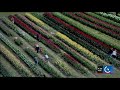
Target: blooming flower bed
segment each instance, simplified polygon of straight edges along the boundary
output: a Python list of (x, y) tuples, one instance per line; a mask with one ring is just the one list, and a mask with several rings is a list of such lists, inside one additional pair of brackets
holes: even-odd
[(62, 13), (76, 20), (81, 22), (86, 25), (91, 27), (104, 33), (113, 37), (117, 39), (120, 39), (120, 34), (116, 32), (112, 31), (111, 30), (104, 27), (96, 24), (84, 19), (85, 18), (79, 17), (77, 16), (72, 13), (68, 12), (70, 13), (65, 12), (67, 13)]
[(100, 58), (106, 61), (106, 62), (114, 64), (116, 67), (119, 67), (119, 62), (113, 58), (108, 56), (108, 55), (101, 51), (101, 49), (98, 49), (93, 46), (85, 41), (86, 40), (81, 39), (73, 34), (73, 33), (68, 32), (68, 30), (67, 30), (52, 22), (52, 20), (48, 20), (47, 18), (43, 18), (45, 19), (41, 19), (43, 20), (52, 27), (61, 32), (68, 36), (70, 38), (78, 43), (84, 47), (88, 49), (97, 55), (101, 57)]
[(102, 20), (97, 18), (93, 15), (94, 16), (87, 14), (89, 13), (85, 13), (79, 12), (74, 14), (78, 16), (79, 16), (88, 20), (95, 23), (110, 29), (111, 30), (115, 32), (120, 33), (120, 27), (114, 25), (106, 22)]
[(0, 46), (0, 50), (2, 53), (2, 55), (3, 53), (5, 57), (8, 58), (8, 59), (12, 64), (19, 72), (23, 77), (27, 77), (25, 76), (31, 77), (34, 75), (30, 74), (32, 73), (28, 71), (25, 66), (22, 65), (19, 61), (10, 51), (5, 48), (6, 47), (1, 44)]
[(15, 16), (11, 16), (10, 18), (12, 18), (13, 17), (15, 21), (15, 23), (16, 23), (22, 27), (29, 33), (33, 36), (39, 35), (40, 41), (43, 41), (41, 42), (45, 44), (53, 50), (57, 52), (59, 52), (59, 50), (58, 46), (54, 44), (51, 40), (47, 39), (43, 36), (37, 32), (35, 31), (23, 22)]
[(19, 58), (24, 62), (25, 62), (26, 65), (30, 68), (31, 68), (32, 71), (38, 76), (39, 76), (43, 75), (39, 69), (33, 64), (32, 64), (28, 58), (27, 57), (27, 56), (22, 53), (13, 43), (8, 40), (5, 36), (0, 33), (0, 40), (6, 44)]

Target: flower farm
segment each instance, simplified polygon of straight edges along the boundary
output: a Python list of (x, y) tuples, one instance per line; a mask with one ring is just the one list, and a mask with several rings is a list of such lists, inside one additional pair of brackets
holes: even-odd
[[(27, 12), (23, 13), (18, 13), (12, 14), (5, 16), (0, 17), (0, 77), (35, 77), (58, 78), (120, 78), (120, 17), (113, 14), (100, 12)], [(97, 66), (110, 65), (114, 66), (114, 74), (101, 74), (97, 73)], [(117, 57), (115, 58), (109, 55), (108, 53), (111, 48), (117, 49)], [(37, 53), (35, 50), (35, 45), (38, 44), (42, 48), (42, 52)], [(49, 56), (49, 60), (47, 62), (44, 57), (45, 53)], [(36, 56), (39, 64), (35, 64), (34, 56), (35, 58)], [(40, 38), (38, 40), (36, 35)]]

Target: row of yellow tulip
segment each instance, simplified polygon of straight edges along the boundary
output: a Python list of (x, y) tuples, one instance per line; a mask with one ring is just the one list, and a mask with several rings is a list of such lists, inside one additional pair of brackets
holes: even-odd
[(56, 36), (63, 40), (71, 46), (73, 47), (78, 51), (84, 55), (85, 55), (91, 60), (98, 65), (101, 64), (99, 65), (103, 64), (101, 65), (106, 64), (107, 64), (107, 63), (103, 61), (100, 57), (94, 54), (87, 49), (83, 47), (79, 44), (73, 41), (65, 35), (59, 32), (58, 33), (57, 31)]
[(40, 21), (40, 20), (29, 13), (25, 13), (26, 16), (30, 18), (35, 22), (39, 24), (39, 23), (43, 25), (46, 24), (44, 22)]
[(14, 66), (14, 67), (18, 69), (21, 74), (21, 75), (26, 76), (33, 77), (34, 76), (25, 66), (24, 67), (22, 63), (21, 65), (21, 63), (11, 52), (7, 49), (6, 48), (6, 47), (1, 44), (0, 47), (0, 52), (1, 52), (8, 58), (10, 59), (8, 59)]
[[(59, 60), (54, 60), (54, 64), (56, 64), (57, 67), (62, 69), (60, 69), (65, 71), (67, 75), (73, 75), (73, 76), (76, 76), (74, 73), (71, 72), (75, 72), (73, 71), (69, 68), (68, 64), (65, 63), (65, 62)], [(27, 16), (30, 20), (33, 20), (35, 17), (36, 19), (38, 21), (38, 20), (41, 21), (42, 23), (34, 21), (35, 23), (37, 23), (39, 26), (43, 26), (46, 30), (50, 30), (53, 31), (53, 30), (51, 30), (51, 28), (45, 23), (31, 14), (29, 13), (25, 13), (25, 16)], [(31, 16), (30, 18), (29, 16)], [(43, 25), (43, 24), (45, 24)], [(43, 23), (43, 24), (42, 23)]]

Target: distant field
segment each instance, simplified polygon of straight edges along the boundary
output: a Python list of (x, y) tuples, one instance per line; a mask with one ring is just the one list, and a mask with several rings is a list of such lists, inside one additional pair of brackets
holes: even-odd
[(11, 15), (18, 13), (22, 14), (26, 12), (0, 12), (0, 17)]

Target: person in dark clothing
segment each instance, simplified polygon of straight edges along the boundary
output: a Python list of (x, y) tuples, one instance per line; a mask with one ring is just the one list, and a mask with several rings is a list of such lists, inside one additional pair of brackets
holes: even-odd
[(38, 44), (37, 43), (35, 50), (36, 48), (37, 53), (39, 53), (40, 48)]
[(36, 57), (34, 57), (35, 64), (38, 64), (38, 58)]
[(112, 54), (113, 50), (113, 49), (112, 47), (108, 53), (110, 56)]

